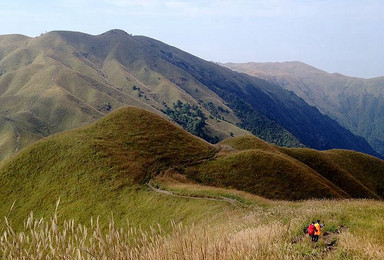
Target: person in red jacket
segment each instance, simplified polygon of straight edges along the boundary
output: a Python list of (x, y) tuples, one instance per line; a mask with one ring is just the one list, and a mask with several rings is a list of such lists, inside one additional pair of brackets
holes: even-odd
[(311, 241), (315, 241), (315, 239), (314, 235), (316, 231), (315, 224), (315, 222), (312, 222), (311, 225), (309, 225), (307, 229), (308, 233), (311, 238)]

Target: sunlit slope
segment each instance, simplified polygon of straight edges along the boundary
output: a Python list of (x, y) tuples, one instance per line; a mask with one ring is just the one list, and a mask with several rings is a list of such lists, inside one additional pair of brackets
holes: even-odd
[(346, 192), (352, 197), (384, 197), (384, 168), (383, 161), (374, 157), (360, 153), (346, 150), (340, 150), (318, 151), (310, 149), (287, 149), (281, 148), (280, 150), (284, 153), (302, 162), (321, 174)]
[[(123, 108), (93, 124), (84, 128), (63, 133), (47, 138), (24, 150), (10, 160), (3, 162), (0, 171), (0, 200), (2, 205), (0, 209), (1, 215), (6, 215), (13, 202), (16, 202), (12, 213), (16, 218), (27, 215), (32, 209), (36, 214), (44, 214), (54, 206), (56, 199), (61, 198), (61, 209), (64, 216), (85, 219), (92, 215), (108, 215), (113, 211), (126, 215), (133, 200), (140, 204), (140, 190), (145, 191), (144, 182), (164, 169), (204, 159), (213, 156), (215, 149), (203, 140), (196, 138), (173, 124), (147, 111), (136, 108)], [(142, 195), (145, 200), (151, 200), (157, 197), (146, 193)], [(155, 210), (155, 205), (149, 209)], [(143, 211), (149, 210), (143, 206)], [(124, 202), (129, 203), (125, 207)]]
[(187, 176), (201, 183), (223, 187), (229, 187), (246, 191), (269, 198), (282, 199), (335, 198), (383, 198), (384, 172), (384, 162), (374, 157), (351, 151), (342, 150), (320, 151), (302, 148), (292, 149), (276, 147), (252, 136), (241, 137), (228, 139), (220, 143), (223, 151), (217, 158), (189, 168), (186, 171)]
[(234, 136), (239, 136), (251, 133), (269, 142), (286, 147), (301, 147), (305, 146), (317, 149), (344, 148), (376, 155), (370, 146), (361, 138), (354, 136), (329, 118), (323, 115), (294, 94), (266, 81), (229, 70), (211, 62), (206, 61), (161, 42), (143, 36), (133, 36), (121, 30), (112, 30), (99, 35), (90, 35), (78, 32), (54, 31), (33, 38), (17, 35), (0, 36), (0, 120), (4, 117), (8, 124), (0, 125), (0, 142), (0, 159), (5, 158), (40, 138), (87, 124), (118, 108), (129, 105), (145, 109), (171, 119), (190, 132), (212, 143)]
[[(242, 120), (229, 103), (209, 86), (184, 67), (178, 66), (177, 62), (185, 60), (187, 64), (189, 58), (194, 56), (173, 47), (148, 38), (130, 35), (120, 30), (112, 30), (100, 35), (94, 36), (80, 33), (61, 31), (57, 32), (64, 41), (69, 44), (81, 54), (80, 58), (97, 67), (104, 77), (119, 90), (163, 112), (167, 111), (167, 107), (173, 108), (173, 104), (179, 101), (199, 108), (206, 117), (206, 123), (203, 131), (212, 137), (216, 137), (220, 140), (227, 138), (232, 133), (237, 136), (250, 133), (239, 128), (242, 124)], [(277, 123), (264, 116), (257, 115), (259, 129), (258, 133), (269, 140), (280, 144), (287, 143), (296, 146), (300, 145), (300, 141)], [(197, 66), (202, 68), (211, 63), (200, 59)], [(201, 75), (208, 80), (211, 75)], [(221, 69), (217, 65), (215, 69)]]
[[(198, 95), (192, 96), (183, 90), (175, 83), (149, 68), (149, 64), (159, 58), (153, 55), (131, 36), (121, 31), (112, 31), (105, 34), (94, 36), (72, 32), (51, 32), (35, 38), (16, 35), (0, 36), (0, 119), (8, 123), (0, 125), (0, 161), (40, 138), (89, 123), (120, 107), (128, 105), (142, 108), (165, 116), (166, 104), (170, 107), (179, 100), (185, 103), (198, 106), (207, 117), (205, 130), (209, 136), (217, 136), (220, 140), (228, 137), (231, 132), (237, 135), (249, 133), (235, 125), (239, 121), (218, 96), (200, 83), (190, 84)], [(226, 120), (218, 120), (210, 115), (204, 104), (211, 102), (213, 107), (222, 107)], [(162, 64), (162, 70), (188, 77), (182, 70), (177, 70), (173, 67)]]

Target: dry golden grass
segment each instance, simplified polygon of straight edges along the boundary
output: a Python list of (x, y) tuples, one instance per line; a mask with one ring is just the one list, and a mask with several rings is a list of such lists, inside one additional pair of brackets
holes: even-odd
[(107, 231), (101, 231), (98, 220), (92, 223), (90, 228), (76, 224), (73, 220), (64, 222), (59, 226), (56, 215), (48, 221), (43, 219), (34, 219), (32, 213), (24, 225), (24, 230), (20, 232), (15, 232), (6, 217), (0, 239), (0, 257), (8, 259), (133, 259), (233, 259), (289, 257), (293, 259), (299, 256), (289, 248), (290, 241), (288, 236), (281, 236), (280, 230), (287, 228), (278, 223), (274, 223), (253, 228), (249, 228), (236, 232), (223, 234), (223, 230), (211, 227), (186, 227), (174, 224), (170, 234), (164, 234), (160, 226), (148, 232), (130, 227), (126, 228), (117, 228), (112, 220)]
[[(256, 207), (233, 211), (233, 215), (222, 221), (215, 224), (208, 225), (203, 221), (194, 225), (184, 226), (173, 222), (171, 231), (165, 232), (160, 225), (145, 231), (139, 228), (130, 226), (128, 221), (124, 227), (116, 226), (112, 218), (107, 229), (101, 228), (102, 224), (97, 220), (91, 219), (89, 225), (78, 224), (73, 220), (60, 220), (56, 213), (49, 219), (35, 219), (32, 213), (25, 222), (22, 230), (16, 232), (7, 216), (0, 223), (0, 258), (7, 259), (192, 259), (328, 259), (383, 259), (384, 253), (383, 246), (384, 236), (376, 236), (375, 223), (379, 221), (383, 211), (383, 202), (360, 200), (333, 201), (308, 201), (292, 203), (271, 203), (267, 208)], [(319, 243), (311, 243), (307, 237), (301, 233), (302, 225), (315, 218), (320, 218), (326, 221), (327, 225), (324, 231), (329, 235), (320, 238)], [(349, 225), (344, 228), (342, 233), (337, 233), (337, 227), (342, 224)], [(330, 249), (326, 244), (334, 240), (334, 246)], [(371, 217), (367, 221), (367, 214)]]
[[(378, 258), (383, 258), (384, 231), (382, 226), (383, 202), (367, 200), (312, 200), (293, 202), (268, 200), (245, 192), (248, 185), (258, 191), (277, 193), (283, 191), (289, 195), (280, 197), (285, 199), (303, 192), (308, 196), (324, 196), (318, 186), (308, 191), (296, 178), (310, 168), (297, 160), (262, 143), (257, 138), (253, 142), (254, 148), (247, 146), (230, 149), (229, 143), (219, 156), (215, 147), (186, 133), (172, 124), (139, 108), (120, 110), (89, 126), (48, 138), (22, 152), (11, 161), (4, 162), (0, 170), (0, 198), (3, 204), (0, 208), (0, 258), (9, 259), (247, 259)], [(366, 180), (360, 174), (356, 177), (368, 183), (375, 177), (381, 177), (382, 161), (343, 151), (332, 151), (334, 158), (345, 158), (344, 163), (359, 161), (362, 166), (369, 164), (376, 174)], [(328, 235), (315, 244), (302, 234), (302, 228), (312, 220), (325, 220)], [(206, 179), (213, 178), (216, 186), (242, 188), (242, 191), (199, 185), (187, 178), (193, 173)], [(174, 194), (158, 194), (148, 189), (143, 183), (155, 177), (161, 188), (183, 196), (169, 196)], [(50, 218), (46, 219), (54, 210), (54, 199), (62, 197), (62, 207)], [(326, 248), (331, 239), (336, 243), (331, 251)], [(116, 215), (109, 223), (105, 220), (112, 212)], [(348, 227), (340, 234), (336, 233), (340, 226)], [(302, 160), (312, 158), (303, 151)], [(8, 212), (9, 206), (14, 200), (13, 211)], [(289, 150), (298, 157), (302, 152)], [(30, 211), (34, 211), (27, 220), (23, 223)], [(127, 216), (131, 224), (124, 225)], [(342, 165), (347, 170), (353, 167)], [(229, 199), (239, 203), (228, 203)], [(196, 201), (190, 197), (200, 197)]]

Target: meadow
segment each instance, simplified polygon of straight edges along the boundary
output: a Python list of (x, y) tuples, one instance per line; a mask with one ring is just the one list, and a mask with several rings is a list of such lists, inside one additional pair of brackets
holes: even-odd
[[(383, 227), (384, 203), (376, 200), (310, 200), (294, 202), (268, 200), (264, 198), (239, 191), (209, 187), (163, 179), (158, 179), (155, 185), (161, 189), (172, 193), (173, 195), (156, 193), (150, 190), (143, 192), (154, 194), (165, 200), (171, 200), (192, 208), (185, 224), (183, 219), (173, 220), (178, 217), (178, 212), (174, 212), (167, 223), (142, 227), (134, 223), (145, 223), (146, 217), (132, 215), (125, 223), (115, 224), (113, 215), (105, 224), (96, 216), (84, 224), (60, 217), (60, 206), (58, 202), (51, 218), (35, 218), (32, 212), (21, 228), (13, 228), (12, 218), (4, 217), (0, 223), (0, 257), (6, 259), (164, 259), (384, 259), (384, 231)], [(318, 243), (313, 243), (302, 230), (310, 221), (320, 219), (326, 224)], [(233, 205), (219, 198), (227, 197), (236, 200), (239, 204)], [(201, 203), (207, 204), (205, 210), (211, 212), (207, 215), (201, 215)], [(151, 221), (156, 216), (147, 216)], [(191, 217), (196, 213), (199, 217)]]
[[(0, 163), (0, 259), (328, 259), (382, 259), (384, 239), (383, 220), (383, 161), (368, 155), (343, 150), (317, 151), (309, 149), (286, 149), (268, 144), (253, 136), (238, 137), (213, 145), (186, 132), (172, 123), (154, 114), (138, 108), (123, 108), (90, 125), (46, 138), (23, 150), (13, 157)], [(324, 236), (316, 243), (311, 242), (302, 229), (317, 218), (325, 222)]]

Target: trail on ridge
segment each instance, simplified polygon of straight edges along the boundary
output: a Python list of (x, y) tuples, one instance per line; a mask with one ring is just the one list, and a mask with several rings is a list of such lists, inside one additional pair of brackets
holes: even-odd
[(198, 199), (203, 200), (218, 201), (227, 202), (233, 206), (238, 208), (246, 206), (243, 203), (235, 199), (228, 198), (220, 196), (220, 198), (206, 197), (197, 195), (195, 196), (182, 195), (176, 194), (172, 192), (167, 190), (163, 190), (155, 187), (154, 185), (153, 187), (153, 181), (152, 179), (148, 181), (147, 185), (152, 191), (163, 194), (175, 197), (191, 199)]

